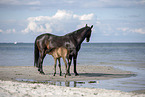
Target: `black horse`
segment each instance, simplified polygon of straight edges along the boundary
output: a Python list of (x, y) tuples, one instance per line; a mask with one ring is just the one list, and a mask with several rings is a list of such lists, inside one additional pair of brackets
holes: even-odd
[(74, 71), (75, 75), (79, 75), (78, 74), (76, 70), (76, 62), (79, 49), (80, 51), (81, 45), (81, 44), (84, 40), (86, 37), (86, 41), (89, 42), (92, 30), (91, 32), (92, 27), (93, 29), (93, 24), (91, 27), (87, 26), (87, 23), (86, 26), (71, 33), (69, 33), (63, 36), (58, 36), (51, 34), (48, 33), (44, 34), (41, 35), (36, 38), (34, 48), (34, 66), (38, 67), (38, 71), (42, 74), (46, 74), (43, 71), (42, 65), (44, 57), (46, 56), (46, 53), (48, 53), (52, 51), (54, 49), (59, 47), (63, 47), (67, 48), (70, 52), (69, 57), (67, 71), (67, 75), (70, 75), (70, 67), (72, 60), (73, 57), (74, 69)]

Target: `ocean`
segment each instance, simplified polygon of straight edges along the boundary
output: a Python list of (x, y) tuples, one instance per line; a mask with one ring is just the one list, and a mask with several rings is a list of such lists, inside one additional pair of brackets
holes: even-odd
[[(117, 79), (110, 80), (106, 80), (96, 86), (97, 88), (116, 89), (126, 91), (128, 91), (140, 89), (145, 89), (145, 43), (83, 43), (80, 50), (78, 54), (77, 63), (77, 65), (89, 65), (108, 66), (113, 66), (114, 68), (118, 68), (124, 70), (131, 71), (137, 74), (137, 76), (135, 77), (127, 78), (123, 78), (119, 80)], [(16, 43), (18, 44), (10, 43), (0, 43), (0, 66), (33, 66), (34, 64), (34, 58), (33, 54), (34, 50), (34, 44), (32, 43)], [(54, 64), (53, 56), (47, 55), (44, 60), (43, 66), (52, 65)], [(79, 87), (91, 87), (91, 85), (82, 85)], [(112, 87), (107, 85), (108, 82), (108, 85), (112, 85), (116, 87), (114, 88)], [(128, 84), (124, 84), (127, 82), (128, 82)], [(62, 63), (63, 65), (63, 61), (61, 61)]]

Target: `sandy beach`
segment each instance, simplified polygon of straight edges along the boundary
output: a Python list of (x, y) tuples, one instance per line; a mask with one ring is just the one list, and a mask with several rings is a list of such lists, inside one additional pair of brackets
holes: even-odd
[[(72, 73), (73, 71), (71, 67), (71, 76), (64, 77), (64, 73), (65, 71), (63, 65), (62, 68), (63, 75), (59, 77), (59, 70), (57, 67), (57, 72), (56, 76), (53, 76), (53, 66), (44, 66), (44, 69), (45, 75), (40, 75), (36, 68), (35, 68), (32, 66), (0, 66), (0, 95), (3, 95), (0, 97), (10, 97), (8, 96), (19, 97), (26, 96), (30, 97), (35, 96), (35, 97), (39, 96), (44, 97), (44, 96), (63, 97), (82, 97), (80, 96), (89, 97), (136, 97), (145, 97), (145, 94), (138, 94), (130, 92), (124, 92), (116, 90), (96, 89), (88, 88), (84, 88), (68, 87), (51, 85), (48, 83), (42, 83), (40, 82), (55, 81), (75, 81), (94, 80), (104, 80), (117, 78), (121, 78), (134, 76), (137, 75), (129, 71), (124, 71), (117, 69), (112, 68), (114, 67), (106, 66), (94, 66), (90, 65), (86, 66), (78, 66), (77, 68), (79, 75), (80, 76), (76, 76)], [(22, 82), (17, 82), (20, 81)]]
[(57, 72), (56, 76), (53, 76), (53, 66), (44, 66), (44, 69), (45, 75), (43, 75), (39, 74), (39, 73), (35, 67), (31, 66), (0, 66), (0, 80), (12, 81), (16, 81), (16, 79), (28, 79), (37, 81), (41, 82), (42, 81), (74, 81), (91, 80), (103, 80), (115, 78), (122, 78), (126, 77), (135, 76), (135, 74), (134, 74), (129, 71), (124, 71), (117, 69), (112, 68), (114, 67), (106, 66), (95, 66), (89, 65), (87, 66), (77, 66), (77, 70), (79, 74), (79, 76), (75, 76), (73, 72), (73, 65), (71, 68), (70, 73), (71, 71), (71, 76), (64, 77), (65, 69), (63, 65), (62, 68), (62, 76), (59, 76), (59, 69), (57, 66)]
[(1, 97), (145, 97), (145, 94), (139, 94), (123, 92), (116, 90), (110, 90), (100, 89), (84, 88), (73, 88), (60, 86), (56, 86), (47, 84), (36, 84), (28, 83), (5, 81), (0, 81), (0, 93)]

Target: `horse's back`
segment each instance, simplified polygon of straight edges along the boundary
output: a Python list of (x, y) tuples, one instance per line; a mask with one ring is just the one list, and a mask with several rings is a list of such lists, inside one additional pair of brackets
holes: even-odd
[(46, 41), (50, 41), (48, 40), (52, 37), (56, 38), (54, 37), (58, 37), (57, 36), (49, 33), (46, 33), (42, 34), (36, 37), (36, 38), (35, 42), (39, 41), (43, 42)]

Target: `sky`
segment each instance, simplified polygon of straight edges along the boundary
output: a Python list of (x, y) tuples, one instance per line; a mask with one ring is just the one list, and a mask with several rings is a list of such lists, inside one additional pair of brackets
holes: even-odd
[(93, 43), (102, 43), (123, 42), (145, 42), (145, 0), (0, 0), (0, 43), (20, 42), (29, 43), (34, 43), (36, 37), (41, 34), (44, 33), (49, 33), (61, 36), (74, 31), (85, 26), (87, 23), (89, 27), (90, 26), (93, 25), (92, 33), (90, 42)]

